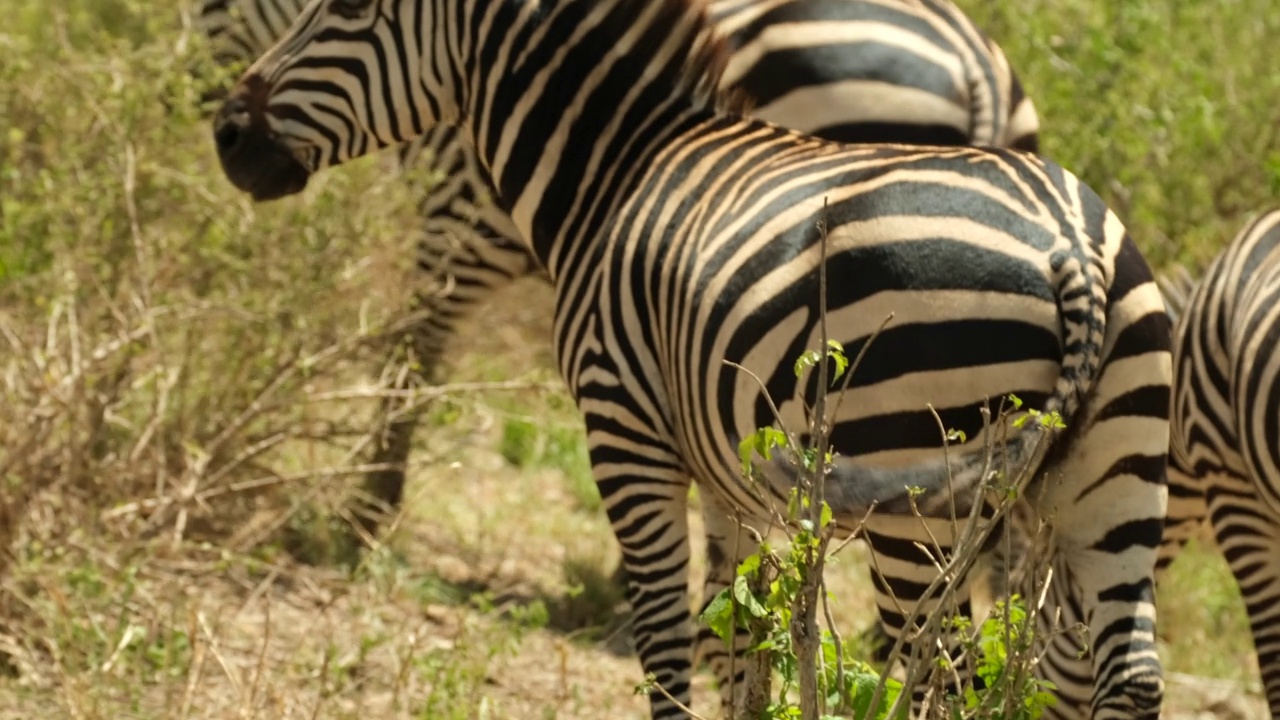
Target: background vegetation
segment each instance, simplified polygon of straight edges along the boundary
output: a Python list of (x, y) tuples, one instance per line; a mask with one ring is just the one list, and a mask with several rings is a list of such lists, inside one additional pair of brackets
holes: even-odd
[[(300, 198), (256, 207), (230, 188), (218, 171), (197, 99), (204, 88), (186, 72), (204, 57), (179, 4), (138, 0), (0, 0), (0, 313), (0, 537), (9, 547), (0, 588), (0, 717), (150, 718), (203, 717), (628, 717), (644, 707), (627, 692), (640, 679), (608, 576), (617, 558), (586, 471), (577, 420), (548, 364), (547, 294), (535, 280), (500, 296), (457, 344), (450, 380), (466, 384), (433, 401), (415, 453), (407, 510), (376, 551), (357, 557), (339, 507), (358, 476), (383, 344), (397, 335), (412, 280), (416, 196), (432, 181), (427, 168), (402, 181), (377, 157), (318, 178)], [(1153, 265), (1206, 262), (1250, 214), (1272, 203), (1280, 184), (1280, 80), (1271, 57), (1280, 9), (1266, 0), (1149, 2), (961, 0), (961, 4), (1003, 45), (1041, 111), (1045, 152), (1081, 175), (1121, 213)], [(1162, 594), (1161, 634), (1174, 675), (1171, 696), (1182, 713), (1250, 717), (1257, 677), (1238, 594), (1211, 546), (1192, 547)], [(868, 588), (856, 547), (832, 571), (840, 624), (857, 630), (869, 624)], [(507, 383), (502, 392), (475, 390), (495, 380)]]

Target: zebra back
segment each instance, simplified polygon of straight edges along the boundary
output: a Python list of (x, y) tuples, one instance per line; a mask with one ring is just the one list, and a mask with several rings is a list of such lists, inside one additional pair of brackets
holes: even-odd
[[(1002, 49), (949, 0), (710, 0), (707, 10), (716, 34), (725, 38), (728, 66), (721, 79), (723, 89), (741, 92), (753, 107), (752, 114), (781, 125), (838, 141), (1007, 147), (1036, 152), (1039, 146), (1039, 118)], [(225, 65), (252, 62), (284, 34), (308, 0), (201, 0), (195, 24), (210, 39), (216, 61)], [(421, 142), (401, 147), (402, 161), (412, 161), (422, 150)]]

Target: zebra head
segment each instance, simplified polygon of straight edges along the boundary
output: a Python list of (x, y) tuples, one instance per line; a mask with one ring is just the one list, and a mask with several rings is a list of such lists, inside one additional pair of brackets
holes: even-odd
[(425, 2), (418, 0), (311, 0), (280, 40), (247, 69), (214, 118), (214, 137), (223, 170), (232, 183), (258, 200), (269, 200), (302, 191), (312, 173), (422, 135), (433, 123), (456, 123), (460, 106), (452, 43), (438, 37), (434, 12), (463, 3)]

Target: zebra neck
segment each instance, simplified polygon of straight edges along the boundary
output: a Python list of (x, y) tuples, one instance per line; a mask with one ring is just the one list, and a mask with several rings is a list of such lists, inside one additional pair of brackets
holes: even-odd
[(713, 108), (736, 109), (715, 92), (724, 53), (708, 30), (701, 4), (693, 0), (473, 0), (474, 15), (467, 21), (473, 42), (467, 43), (462, 76), (468, 79), (463, 119), (480, 158), (515, 225), (554, 280), (569, 257), (581, 250), (580, 243), (603, 227), (611, 207), (642, 174), (647, 163), (670, 138), (713, 114)]

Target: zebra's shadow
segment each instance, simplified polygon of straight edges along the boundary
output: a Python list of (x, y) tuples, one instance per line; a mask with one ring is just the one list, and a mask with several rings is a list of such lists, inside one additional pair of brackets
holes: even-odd
[[(304, 531), (292, 526), (281, 529), (280, 545), (298, 564), (342, 571), (354, 582), (380, 580), (395, 573), (410, 595), (422, 603), (424, 611), (433, 606), (469, 607), (501, 621), (552, 632), (578, 643), (592, 645), (621, 657), (635, 656), (631, 633), (631, 612), (626, 600), (626, 574), (620, 565), (611, 571), (597, 562), (564, 560), (562, 582), (549, 584), (536, 582), (501, 571), (501, 563), (484, 563), (490, 567), (486, 571), (472, 564), (465, 572), (426, 569), (410, 555), (452, 555), (448, 547), (427, 548), (433, 543), (421, 539), (370, 548), (337, 517), (322, 521), (330, 530), (321, 547), (317, 547), (314, 525)], [(391, 546), (408, 547), (410, 554)]]

